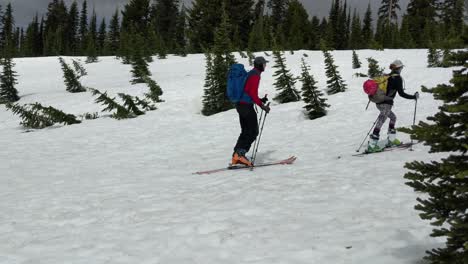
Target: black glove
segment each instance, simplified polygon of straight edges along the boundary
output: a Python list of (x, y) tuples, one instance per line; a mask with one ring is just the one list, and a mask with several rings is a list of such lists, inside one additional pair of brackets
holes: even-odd
[(419, 99), (419, 92), (417, 92), (414, 94), (415, 100), (417, 100)]
[(265, 104), (263, 104), (259, 107), (268, 114), (270, 112), (270, 108), (269, 105)]
[(260, 99), (263, 104), (265, 104), (269, 101), (266, 94), (265, 96), (264, 96), (264, 97)]

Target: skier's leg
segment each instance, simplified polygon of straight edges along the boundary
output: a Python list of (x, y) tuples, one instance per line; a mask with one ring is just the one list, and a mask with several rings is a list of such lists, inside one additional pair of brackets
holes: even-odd
[(385, 104), (377, 104), (376, 106), (380, 112), (375, 126), (373, 132), (370, 136), (369, 144), (368, 145), (367, 152), (377, 152), (382, 150), (378, 145), (379, 138), (380, 136), (380, 132), (381, 128), (385, 122), (391, 111), (391, 105)]

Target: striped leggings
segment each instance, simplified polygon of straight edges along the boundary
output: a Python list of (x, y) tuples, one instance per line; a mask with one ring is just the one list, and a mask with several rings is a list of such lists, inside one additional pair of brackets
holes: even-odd
[(381, 128), (385, 122), (388, 117), (390, 120), (389, 127), (389, 131), (395, 130), (395, 126), (397, 118), (395, 114), (392, 111), (392, 109), (393, 105), (387, 104), (377, 104), (376, 106), (380, 112), (374, 129), (373, 132), (374, 135), (378, 136), (380, 133)]

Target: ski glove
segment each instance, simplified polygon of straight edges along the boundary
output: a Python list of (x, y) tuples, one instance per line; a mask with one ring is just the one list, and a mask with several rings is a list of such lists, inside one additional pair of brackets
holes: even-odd
[(268, 114), (270, 112), (270, 108), (269, 105), (263, 104), (259, 107)]
[(417, 100), (419, 99), (419, 92), (417, 92), (414, 94), (415, 100)]
[(263, 104), (265, 104), (269, 101), (266, 94), (265, 96), (264, 96), (264, 97), (260, 99)]

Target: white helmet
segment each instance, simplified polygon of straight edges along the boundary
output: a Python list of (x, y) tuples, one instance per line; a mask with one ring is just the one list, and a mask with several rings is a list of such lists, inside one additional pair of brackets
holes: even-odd
[(394, 61), (390, 64), (394, 66), (394, 68), (400, 68), (404, 66), (404, 65), (401, 60), (398, 60), (398, 59)]

